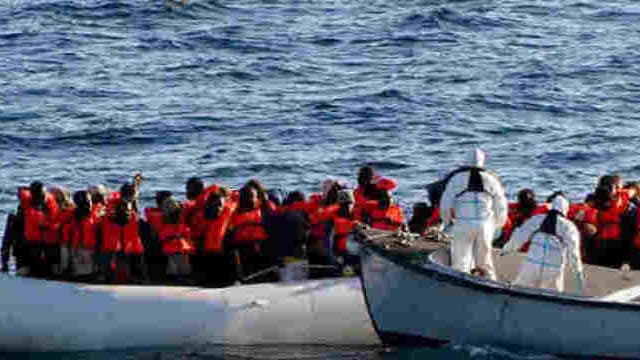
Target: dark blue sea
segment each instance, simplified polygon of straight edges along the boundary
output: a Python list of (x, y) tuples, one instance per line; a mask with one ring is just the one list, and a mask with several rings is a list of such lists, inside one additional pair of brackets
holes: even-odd
[[(475, 146), (487, 150), (489, 167), (501, 175), (511, 200), (520, 188), (531, 187), (542, 197), (557, 189), (566, 190), (575, 201), (584, 198), (601, 174), (619, 172), (626, 181), (640, 179), (640, 2), (629, 0), (501, 0), (371, 0), (367, 1), (233, 0), (193, 0), (183, 5), (166, 1), (114, 0), (0, 0), (0, 223), (3, 227), (5, 214), (16, 207), (16, 188), (37, 179), (51, 185), (64, 185), (73, 190), (101, 182), (114, 188), (140, 170), (144, 175), (143, 200), (150, 204), (154, 190), (170, 189), (182, 197), (185, 179), (199, 174), (204, 180), (237, 187), (250, 178), (259, 178), (270, 187), (309, 192), (319, 190), (321, 181), (331, 176), (354, 183), (358, 166), (373, 164), (382, 175), (398, 179), (397, 197), (406, 208), (426, 197), (423, 186), (457, 166)], [(95, 359), (326, 358), (475, 358), (546, 358), (545, 354), (517, 354), (497, 349), (455, 346), (441, 350), (312, 348), (263, 348), (149, 349), (121, 352), (62, 354), (61, 358)]]

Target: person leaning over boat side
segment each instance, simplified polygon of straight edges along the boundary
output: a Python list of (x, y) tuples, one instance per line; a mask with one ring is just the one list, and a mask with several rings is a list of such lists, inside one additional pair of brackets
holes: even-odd
[(405, 218), (402, 208), (395, 202), (391, 192), (396, 186), (397, 183), (393, 180), (385, 178), (379, 180), (377, 184), (378, 194), (377, 201), (373, 202), (375, 206), (369, 206), (365, 211), (369, 214), (368, 223), (372, 228), (377, 229), (391, 231), (398, 231), (404, 227)]
[(450, 174), (440, 204), (440, 213), (445, 227), (450, 226), (450, 233), (453, 237), (451, 244), (451, 264), (454, 269), (468, 273), (475, 267), (492, 279), (496, 279), (492, 256), (492, 244), (495, 231), (503, 226), (507, 217), (507, 201), (504, 189), (498, 177), (494, 174), (484, 169), (485, 153), (479, 149), (475, 149), (467, 165), (459, 168)]
[(63, 226), (64, 242), (70, 247), (70, 271), (73, 278), (82, 281), (88, 281), (93, 280), (96, 272), (95, 259), (95, 254), (100, 234), (100, 218), (92, 209), (91, 195), (86, 191), (78, 191), (73, 194), (73, 199), (76, 206), (73, 212), (70, 222)]
[(567, 259), (576, 276), (577, 291), (583, 292), (585, 279), (580, 251), (580, 234), (574, 223), (566, 217), (570, 204), (564, 195), (559, 194), (552, 201), (552, 209), (546, 214), (535, 215), (515, 230), (510, 241), (506, 244), (500, 254), (503, 255), (518, 250), (525, 242), (531, 242), (526, 258), (520, 267), (517, 277), (514, 283), (520, 286), (532, 287), (564, 291), (564, 270)]
[(25, 231), (24, 235), (27, 248), (28, 259), (29, 275), (38, 276), (49, 276), (51, 273), (46, 263), (42, 262), (43, 256), (44, 244), (47, 231), (49, 231), (53, 220), (56, 219), (59, 209), (54, 197), (46, 191), (44, 186), (40, 181), (36, 181), (30, 184), (29, 189), (23, 189), (20, 195), (21, 205), (24, 210)]
[[(9, 260), (11, 255), (14, 254), (16, 269), (17, 273), (21, 273), (26, 264), (25, 253), (24, 249), (25, 245), (24, 234), (24, 218), (22, 205), (19, 203), (15, 213), (8, 214), (2, 242), (2, 247), (0, 251), (1, 255), (1, 266), (0, 271), (4, 273), (9, 272)], [(25, 187), (21, 187), (18, 191), (18, 198), (20, 201), (20, 195), (23, 190), (29, 190)]]
[(162, 248), (162, 252), (168, 259), (166, 271), (167, 278), (173, 281), (182, 282), (186, 282), (191, 273), (191, 267), (189, 258), (195, 251), (190, 239), (190, 228), (184, 221), (181, 214), (182, 210), (180, 203), (171, 197), (167, 197), (162, 204), (162, 221), (158, 227), (158, 238)]

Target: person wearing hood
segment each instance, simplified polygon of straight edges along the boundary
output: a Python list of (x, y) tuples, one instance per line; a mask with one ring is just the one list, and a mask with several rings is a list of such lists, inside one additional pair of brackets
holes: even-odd
[(577, 290), (581, 292), (584, 288), (585, 278), (580, 253), (580, 233), (574, 223), (566, 217), (570, 204), (564, 195), (559, 194), (552, 201), (552, 208), (548, 213), (534, 216), (528, 220), (514, 231), (510, 241), (506, 244), (501, 253), (503, 255), (517, 250), (528, 241), (532, 242), (526, 258), (520, 268), (515, 283), (515, 285), (556, 290), (562, 292), (564, 288), (564, 269), (568, 261), (576, 276), (576, 282)]
[(498, 177), (494, 174), (484, 169), (485, 153), (479, 149), (475, 149), (467, 165), (459, 168), (447, 176), (448, 180), (440, 202), (440, 215), (447, 231), (453, 238), (451, 242), (451, 265), (453, 269), (467, 273), (473, 269), (477, 272), (486, 276), (494, 281), (496, 277), (492, 256), (492, 243), (495, 231), (503, 226), (507, 218), (507, 211), (508, 207), (504, 189)]

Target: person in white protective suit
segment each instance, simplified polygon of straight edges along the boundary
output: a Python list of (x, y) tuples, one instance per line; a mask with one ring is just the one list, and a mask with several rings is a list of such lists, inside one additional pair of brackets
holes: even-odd
[(493, 280), (497, 280), (492, 255), (492, 245), (494, 233), (503, 226), (507, 218), (508, 205), (504, 189), (498, 177), (494, 174), (484, 169), (485, 153), (479, 149), (475, 149), (467, 165), (460, 168), (449, 174), (440, 203), (441, 217), (447, 231), (453, 238), (450, 245), (451, 251), (451, 265), (453, 269), (468, 273), (473, 270)]
[(514, 284), (521, 286), (549, 289), (560, 291), (564, 291), (564, 268), (568, 260), (576, 276), (577, 291), (583, 292), (585, 279), (580, 254), (580, 234), (574, 223), (566, 217), (570, 202), (561, 194), (554, 197), (552, 201), (552, 208), (549, 213), (537, 215), (529, 219), (515, 230), (510, 240), (501, 251), (501, 255), (516, 251), (527, 241), (531, 241), (527, 256), (520, 268)]

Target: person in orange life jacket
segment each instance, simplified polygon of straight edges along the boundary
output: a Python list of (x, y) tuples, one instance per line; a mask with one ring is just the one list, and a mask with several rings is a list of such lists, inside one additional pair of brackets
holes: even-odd
[(163, 254), (161, 245), (158, 239), (158, 231), (162, 222), (162, 204), (164, 200), (173, 196), (172, 191), (156, 191), (154, 198), (156, 206), (151, 208), (144, 208), (145, 221), (140, 222), (140, 234), (145, 252), (144, 256), (147, 267), (149, 277), (151, 281), (162, 281), (165, 277), (167, 265), (167, 257)]
[(596, 189), (595, 196), (595, 202), (598, 213), (597, 214), (598, 233), (592, 260), (599, 265), (613, 267), (618, 267), (623, 263), (629, 261), (628, 256), (628, 251), (629, 247), (622, 235), (622, 218), (628, 208), (629, 202), (627, 196), (623, 193), (618, 193), (617, 188), (613, 182), (608, 182), (606, 177), (602, 177), (606, 180), (601, 180), (600, 186)]
[(47, 265), (51, 267), (51, 271), (54, 276), (58, 276), (67, 271), (70, 260), (70, 254), (68, 245), (66, 242), (63, 234), (64, 228), (73, 218), (74, 207), (75, 207), (68, 190), (58, 187), (54, 187), (49, 191), (55, 199), (59, 209), (58, 215), (51, 223), (49, 231), (45, 235), (45, 241), (44, 252)]
[(59, 210), (56, 202), (52, 195), (47, 193), (43, 184), (39, 180), (30, 184), (29, 189), (22, 192), (21, 200), (24, 204), (25, 234), (25, 238), (28, 249), (29, 274), (35, 276), (47, 276), (51, 275), (51, 269), (43, 260), (43, 255), (46, 235), (57, 216)]
[(225, 238), (231, 217), (233, 213), (235, 206), (232, 202), (227, 201), (226, 191), (218, 191), (209, 193), (203, 211), (198, 214), (197, 225), (202, 228), (202, 232), (204, 237), (200, 249), (202, 261), (197, 265), (201, 268), (192, 268), (198, 278), (199, 282), (206, 286), (212, 286), (217, 287), (230, 285), (232, 282), (231, 274), (232, 270), (231, 266), (232, 262), (228, 255), (225, 248)]
[(205, 189), (205, 185), (202, 179), (196, 177), (192, 177), (187, 180), (185, 186), (185, 190), (186, 198), (182, 204), (183, 217), (185, 222), (191, 226), (194, 220), (195, 214), (197, 211), (196, 206), (196, 202), (198, 198), (202, 195)]
[(182, 220), (181, 207), (179, 203), (170, 196), (163, 201), (162, 208), (163, 218), (158, 230), (158, 237), (164, 253), (168, 259), (166, 274), (169, 279), (176, 281), (185, 281), (191, 273), (191, 267), (189, 258), (195, 251), (190, 239), (190, 229)]
[(395, 182), (391, 181), (388, 182), (383, 179), (378, 182), (379, 196), (377, 206), (369, 209), (369, 224), (372, 228), (384, 230), (395, 231), (405, 228), (405, 220), (403, 211), (400, 206), (394, 203), (393, 198), (390, 191), (395, 187)]
[(241, 280), (246, 275), (250, 275), (268, 266), (269, 262), (263, 256), (261, 249), (262, 243), (267, 240), (268, 235), (263, 222), (263, 216), (272, 210), (266, 197), (266, 191), (261, 193), (262, 198), (258, 198), (258, 192), (254, 186), (245, 185), (240, 191), (239, 203), (237, 208), (231, 218), (228, 230), (229, 232), (229, 244), (233, 254), (236, 267), (236, 280)]
[[(11, 255), (13, 255), (15, 259), (15, 265), (17, 273), (22, 273), (24, 268), (26, 268), (24, 230), (24, 218), (22, 205), (19, 204), (15, 212), (8, 214), (0, 252), (1, 256), (1, 263), (0, 271), (4, 273), (9, 272), (9, 260)], [(26, 187), (22, 187), (17, 191), (18, 198), (20, 201), (20, 194), (29, 189)]]
[(100, 236), (100, 219), (96, 213), (92, 211), (91, 195), (86, 191), (78, 191), (73, 194), (73, 199), (76, 206), (72, 213), (71, 221), (65, 225), (63, 230), (65, 241), (68, 245), (70, 249), (69, 256), (70, 266), (68, 266), (68, 270), (75, 279), (88, 281), (94, 278), (96, 270), (95, 261), (95, 255)]
[[(512, 233), (515, 229), (523, 224), (527, 220), (533, 216), (543, 214), (548, 212), (550, 201), (547, 200), (544, 204), (538, 204), (535, 192), (531, 189), (526, 188), (520, 190), (517, 195), (517, 202), (508, 204), (508, 209), (507, 220), (503, 226), (502, 233), (498, 240), (494, 242), (494, 246), (500, 247), (509, 241)], [(527, 252), (529, 247), (530, 241), (526, 241), (519, 251), (523, 252)], [(550, 197), (552, 198), (559, 194), (553, 194)]]
[(109, 195), (109, 190), (105, 186), (101, 184), (89, 186), (87, 190), (91, 197), (92, 205), (92, 211), (100, 218), (106, 215), (107, 199)]
[(378, 177), (375, 170), (372, 166), (364, 166), (359, 169), (358, 174), (357, 180), (358, 186), (354, 192), (355, 204), (360, 205), (370, 200), (375, 200), (377, 193), (377, 189), (376, 184)]
[(108, 202), (107, 214), (102, 223), (102, 235), (100, 249), (100, 264), (101, 274), (108, 282), (116, 281), (120, 282), (130, 280), (138, 282), (144, 282), (148, 279), (145, 265), (143, 259), (144, 248), (139, 233), (139, 217), (134, 207), (137, 194), (136, 184), (125, 183), (121, 188), (119, 193), (113, 193), (111, 198)]
[(412, 215), (408, 223), (409, 231), (413, 233), (418, 234), (424, 235), (427, 228), (427, 222), (431, 216), (433, 212), (433, 208), (430, 208), (426, 202), (418, 202), (413, 205), (412, 211)]

